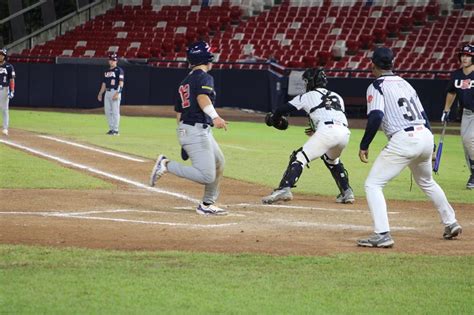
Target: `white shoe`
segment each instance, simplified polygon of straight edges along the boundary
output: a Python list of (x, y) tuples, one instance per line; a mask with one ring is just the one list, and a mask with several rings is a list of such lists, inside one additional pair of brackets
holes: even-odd
[(207, 206), (202, 203), (200, 204), (199, 204), (196, 210), (197, 213), (201, 215), (227, 215), (228, 213), (227, 211), (216, 206), (212, 205)]
[(8, 136), (9, 134), (8, 129), (3, 129), (2, 132), (3, 135)]
[(166, 164), (169, 160), (163, 155), (159, 155), (154, 166), (151, 174), (149, 183), (151, 187), (155, 186), (156, 181), (164, 174), (167, 172), (167, 168)]
[(336, 197), (336, 202), (338, 203), (349, 204), (353, 204), (355, 200), (355, 197), (353, 192), (351, 188), (350, 188), (343, 192)]
[(289, 201), (293, 199), (293, 198), (290, 187), (285, 187), (285, 188), (273, 190), (272, 194), (262, 198), (262, 203), (267, 204), (272, 204), (279, 201)]

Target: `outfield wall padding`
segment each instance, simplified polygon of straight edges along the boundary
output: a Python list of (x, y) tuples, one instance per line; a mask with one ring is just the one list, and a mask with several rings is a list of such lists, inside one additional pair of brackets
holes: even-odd
[[(18, 63), (15, 66), (17, 77), (15, 98), (11, 101), (11, 106), (36, 107), (81, 108), (96, 108), (104, 105), (97, 101), (103, 71), (107, 69), (107, 65)], [(279, 105), (292, 98), (287, 95), (288, 83), (288, 77), (269, 70), (214, 69), (210, 72), (214, 77), (217, 96), (216, 107), (235, 107), (265, 112), (275, 109)], [(122, 97), (122, 104), (131, 105), (174, 105), (178, 97), (176, 88), (189, 70), (185, 69), (151, 67), (144, 65), (123, 65), (125, 73), (125, 87)], [(438, 119), (442, 112), (445, 96), (446, 80), (429, 79), (409, 79), (408, 81), (416, 88), (430, 120)], [(364, 116), (366, 89), (373, 79), (347, 78), (330, 78), (328, 88), (337, 92), (344, 98), (348, 108), (358, 106), (360, 110), (357, 115)]]

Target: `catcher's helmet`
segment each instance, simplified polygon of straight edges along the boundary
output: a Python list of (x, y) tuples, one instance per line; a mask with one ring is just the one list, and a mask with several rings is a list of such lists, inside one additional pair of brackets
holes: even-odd
[(319, 69), (311, 68), (306, 70), (305, 71), (302, 76), (302, 79), (305, 81), (306, 85), (306, 91), (310, 91), (315, 89), (318, 88), (325, 88), (328, 82), (327, 77), (323, 69)]
[(6, 57), (7, 57), (7, 49), (3, 48), (1, 49), (0, 50), (0, 54)]
[(393, 62), (394, 56), (393, 51), (389, 48), (384, 47), (380, 47), (375, 49), (372, 56), (372, 61), (375, 65), (384, 70), (389, 70), (393, 68)]
[(109, 60), (118, 61), (118, 55), (116, 53), (113, 53), (109, 54)]
[(214, 56), (212, 53), (211, 48), (207, 42), (203, 41), (199, 41), (190, 45), (187, 50), (187, 60), (191, 66), (196, 66), (209, 63), (213, 62)]
[(461, 56), (463, 55), (467, 55), (471, 56), (471, 61), (473, 60), (474, 52), (474, 45), (470, 44), (465, 44), (467, 45), (463, 45), (461, 49), (458, 53), (458, 57), (460, 62), (461, 60)]

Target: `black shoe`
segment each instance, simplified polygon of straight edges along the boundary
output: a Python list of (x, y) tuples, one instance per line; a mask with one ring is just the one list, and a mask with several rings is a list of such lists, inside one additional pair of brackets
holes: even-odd
[(112, 135), (118, 136), (119, 134), (119, 132), (117, 131), (112, 131)]
[(113, 135), (114, 133), (114, 131), (113, 130), (110, 130), (105, 134), (109, 135)]
[(474, 189), (474, 174), (472, 175), (471, 175), (466, 185), (466, 188), (469, 189)]

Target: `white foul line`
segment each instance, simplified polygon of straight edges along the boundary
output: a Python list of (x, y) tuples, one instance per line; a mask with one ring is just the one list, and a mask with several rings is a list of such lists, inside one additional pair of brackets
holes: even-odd
[(91, 220), (96, 220), (117, 222), (134, 223), (156, 225), (162, 225), (183, 227), (202, 228), (216, 228), (237, 225), (237, 223), (208, 224), (198, 224), (184, 223), (168, 222), (154, 221), (134, 220), (119, 218), (113, 218), (92, 216), (82, 215), (85, 214), (112, 213), (137, 212), (142, 213), (142, 212), (149, 213), (163, 213), (165, 212), (153, 211), (130, 210), (126, 209), (119, 209), (115, 210), (94, 211), (80, 212), (74, 212), (70, 213), (64, 212), (0, 212), (0, 215), (23, 215), (38, 216), (49, 217), (72, 218)]
[(116, 153), (109, 151), (96, 148), (84, 145), (69, 141), (64, 140), (54, 137), (43, 135), (38, 135), (38, 137), (44, 138), (50, 140), (56, 141), (62, 143), (67, 144), (81, 148), (93, 151), (112, 156), (117, 157), (128, 160), (142, 163), (146, 161), (145, 160), (134, 158), (127, 155)]
[[(230, 205), (227, 206), (231, 206), (243, 206), (241, 207), (250, 206), (258, 206), (270, 208), (280, 208), (293, 209), (314, 210), (322, 211), (343, 212), (364, 213), (368, 213), (368, 210), (354, 209), (348, 209), (328, 208), (314, 207), (304, 206), (292, 205), (272, 204), (274, 205), (266, 204), (256, 204), (242, 203), (238, 203), (240, 204)], [(399, 212), (387, 212), (390, 214), (399, 214)]]
[(199, 203), (200, 201), (191, 197), (182, 194), (160, 189), (155, 187), (151, 187), (147, 185), (122, 177), (109, 173), (100, 170), (81, 164), (77, 163), (48, 154), (13, 142), (6, 140), (0, 139), (0, 143), (3, 143), (32, 153), (50, 159), (54, 160), (60, 163), (84, 170), (118, 181), (123, 182), (136, 187), (148, 190), (154, 192), (168, 195), (185, 200), (195, 203)]

